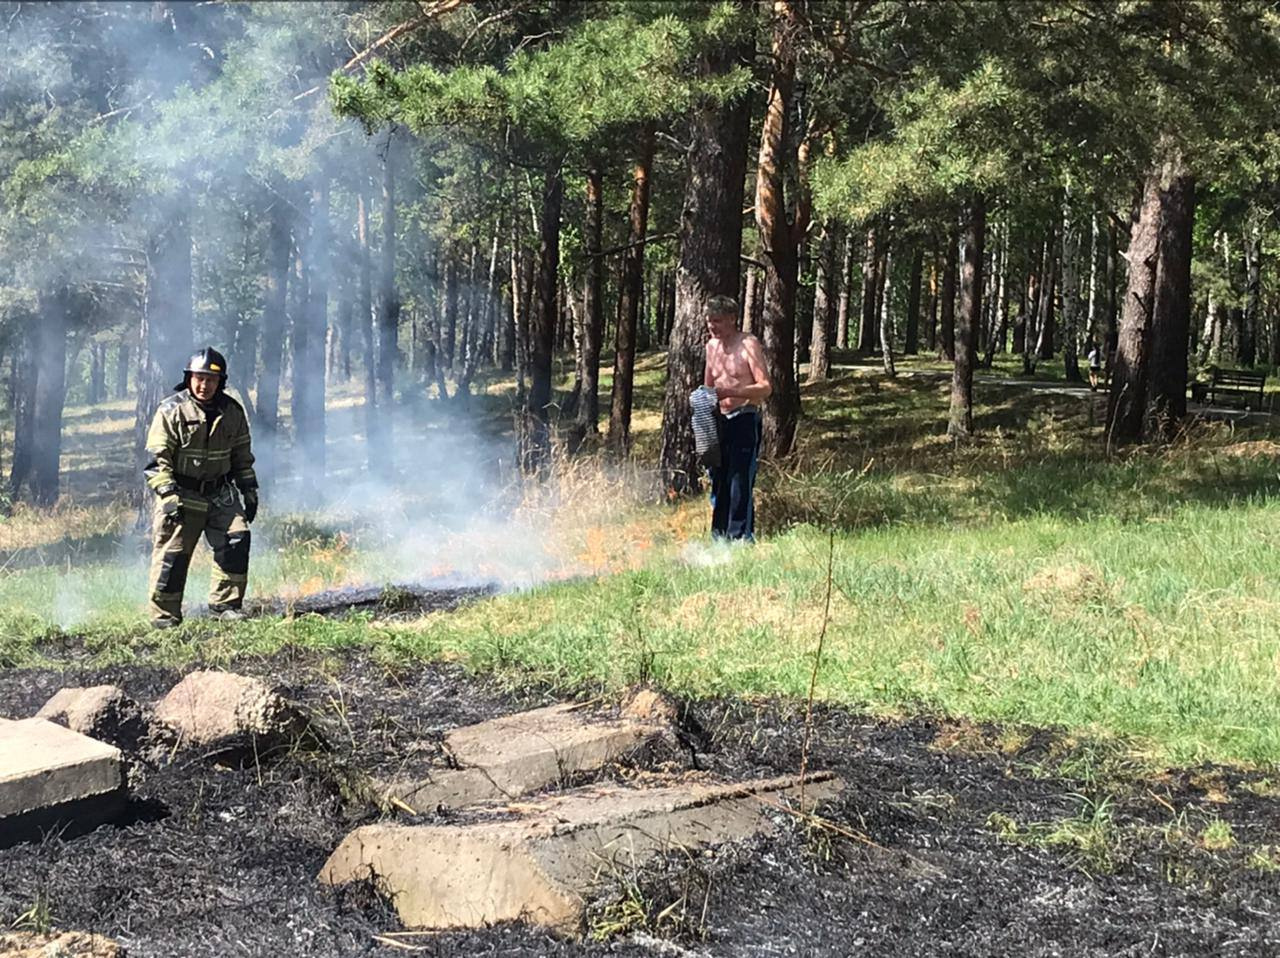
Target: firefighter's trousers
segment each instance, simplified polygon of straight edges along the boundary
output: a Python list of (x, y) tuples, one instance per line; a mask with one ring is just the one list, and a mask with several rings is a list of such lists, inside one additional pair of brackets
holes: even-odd
[(229, 483), (208, 496), (185, 490), (181, 490), (182, 510), (177, 518), (165, 516), (157, 502), (153, 520), (153, 548), (150, 575), (150, 611), (153, 620), (181, 621), (183, 596), (191, 558), (202, 532), (212, 551), (214, 566), (210, 584), (209, 605), (212, 610), (239, 609), (243, 600), (247, 583), (251, 536), (239, 498)]

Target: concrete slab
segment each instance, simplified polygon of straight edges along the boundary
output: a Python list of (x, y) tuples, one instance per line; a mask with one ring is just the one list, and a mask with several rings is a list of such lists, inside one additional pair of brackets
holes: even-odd
[(515, 798), (562, 782), (574, 774), (595, 771), (665, 732), (669, 726), (658, 720), (628, 718), (602, 719), (574, 704), (562, 704), (520, 713), (453, 730), (445, 735), (445, 746), (459, 767), (439, 770), (426, 779), (379, 782), (380, 793), (417, 811), (431, 811), (440, 806), (458, 807), (483, 801)]
[(41, 718), (0, 722), (0, 818), (72, 801), (114, 792), (122, 787), (122, 756), (118, 749)]
[[(618, 876), (628, 876), (658, 855), (679, 847), (690, 851), (767, 832), (773, 827), (767, 804), (797, 794), (801, 780), (791, 777), (732, 784), (688, 783), (648, 789), (609, 787), (580, 789), (521, 806), (520, 817), (465, 825), (371, 825), (356, 829), (335, 849), (318, 878), (329, 885), (371, 879), (392, 901), (406, 926), (435, 929), (479, 927), (502, 921), (521, 920), (549, 927), (562, 934), (575, 934), (581, 924), (589, 895)], [(843, 784), (828, 772), (806, 776), (805, 800), (826, 800), (838, 794)]]
[(89, 827), (113, 817), (125, 804), (124, 767), (119, 749), (40, 718), (15, 721), (0, 720), (0, 845), (26, 840), (43, 828), (64, 822)]

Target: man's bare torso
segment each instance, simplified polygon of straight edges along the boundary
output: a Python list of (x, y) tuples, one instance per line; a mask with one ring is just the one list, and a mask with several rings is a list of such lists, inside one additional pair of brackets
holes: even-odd
[[(756, 380), (749, 363), (747, 348), (748, 341), (755, 338), (749, 334), (738, 332), (733, 339), (711, 338), (707, 344), (707, 368), (712, 386), (717, 388), (755, 385)], [(738, 397), (728, 397), (720, 400), (720, 412), (725, 414), (749, 404), (749, 400)]]

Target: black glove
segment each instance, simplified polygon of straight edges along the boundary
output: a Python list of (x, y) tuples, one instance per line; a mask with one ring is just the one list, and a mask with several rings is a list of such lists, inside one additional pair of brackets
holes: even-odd
[(256, 488), (252, 489), (242, 490), (243, 503), (246, 522), (252, 524), (258, 512), (259, 502), (258, 492)]

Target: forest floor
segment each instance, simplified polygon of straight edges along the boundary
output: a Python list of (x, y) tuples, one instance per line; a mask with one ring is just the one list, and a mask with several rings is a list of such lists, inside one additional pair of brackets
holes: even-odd
[[(134, 958), (395, 955), (408, 944), (427, 955), (586, 956), (950, 955), (1023, 956), (1274, 955), (1279, 947), (1280, 784), (1262, 775), (1219, 766), (1152, 772), (1131, 765), (1122, 753), (1054, 731), (1034, 733), (937, 717), (885, 720), (845, 709), (819, 707), (809, 768), (833, 769), (847, 782), (843, 798), (821, 809), (827, 826), (811, 828), (779, 814), (775, 834), (691, 859), (679, 855), (638, 872), (617, 875), (590, 909), (582, 940), (562, 941), (521, 925), (401, 938), (395, 914), (364, 886), (330, 890), (314, 880), (324, 860), (345, 834), (374, 813), (344, 796), (343, 778), (353, 764), (376, 765), (452, 727), (563, 697), (564, 690), (529, 684), (515, 690), (447, 664), (392, 666), (364, 654), (335, 657), (293, 650), (270, 658), (241, 658), (236, 667), (276, 682), (330, 724), (336, 753), (316, 760), (301, 752), (228, 769), (196, 757), (150, 773), (137, 791), (136, 821), (0, 851), (0, 916), (113, 935)], [(734, 697), (690, 703), (698, 727), (697, 766), (729, 779), (794, 772), (800, 762), (804, 710), (794, 702)], [(0, 698), (11, 711), (29, 712), (65, 683), (117, 683), (139, 699), (153, 699), (175, 682), (181, 671), (149, 665), (80, 670), (23, 669), (0, 672)], [(604, 779), (629, 780), (635, 767), (607, 768)]]
[[(514, 927), (426, 941), (429, 954), (661, 954), (655, 934), (697, 954), (1275, 954), (1280, 846), (1280, 614), (1280, 435), (1272, 423), (1197, 423), (1164, 449), (1108, 450), (1100, 427), (1102, 399), (979, 381), (975, 442), (955, 447), (945, 436), (947, 380), (929, 360), (909, 360), (891, 381), (872, 364), (840, 363), (831, 381), (807, 387), (797, 456), (761, 470), (754, 548), (712, 547), (705, 502), (653, 503), (662, 357), (646, 356), (639, 370), (633, 465), (594, 456), (562, 461), (553, 481), (531, 488), (513, 476), (503, 434), (511, 421), (511, 384), (489, 382), (466, 410), (422, 398), (398, 411), (402, 482), (372, 486), (363, 475), (358, 391), (338, 389), (329, 414), (331, 479), (321, 509), (281, 482), (254, 528), (253, 590), (270, 612), (236, 625), (194, 617), (176, 631), (151, 634), (144, 619), (145, 550), (118, 495), (130, 480), (131, 405), (70, 409), (66, 446), (69, 493), (51, 516), (22, 508), (0, 525), (0, 716), (27, 716), (57, 687), (108, 678), (145, 697), (196, 663), (259, 672), (315, 703), (342, 687), (355, 690), (353, 752), (381, 721), (428, 733), (551, 697), (612, 695), (633, 682), (655, 682), (687, 700), (713, 733), (708, 760), (725, 774), (796, 770), (804, 701), (821, 635), (815, 755), (851, 784), (830, 818), (873, 844), (792, 827), (770, 843), (717, 856), (694, 876), (675, 866), (599, 905), (590, 925), (607, 942), (563, 945)], [(378, 902), (327, 897), (311, 882), (319, 864), (363, 810), (342, 805), (324, 771), (290, 758), (265, 771), (186, 765), (150, 777), (142, 794), (165, 806), (167, 818), (0, 852), (0, 923), (10, 923), (42, 900), (61, 925), (132, 936), (136, 954), (269, 953), (373, 954), (373, 934), (396, 924)], [(498, 590), (452, 611), (420, 612), (396, 602), (341, 618), (305, 613), (308, 594), (356, 583)], [(709, 903), (702, 919), (657, 920), (678, 890), (699, 887)], [(194, 566), (187, 602), (197, 604), (209, 572), (207, 553)]]

